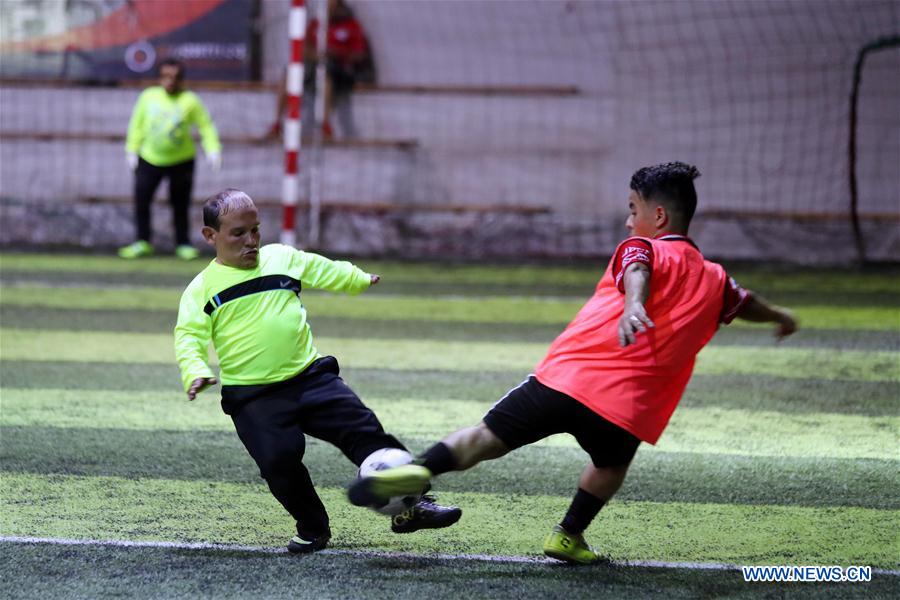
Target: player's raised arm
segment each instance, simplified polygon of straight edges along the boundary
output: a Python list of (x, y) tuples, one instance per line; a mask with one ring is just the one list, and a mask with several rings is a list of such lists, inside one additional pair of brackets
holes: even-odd
[(335, 261), (320, 255), (310, 252), (297, 251), (293, 261), (300, 274), (299, 278), (305, 287), (330, 291), (348, 293), (352, 295), (360, 293), (379, 281), (380, 277), (366, 272), (347, 261)]
[(745, 320), (753, 322), (770, 322), (776, 324), (775, 335), (779, 340), (792, 334), (798, 329), (798, 323), (790, 310), (770, 303), (755, 293), (751, 293), (748, 298), (737, 311), (736, 317)]

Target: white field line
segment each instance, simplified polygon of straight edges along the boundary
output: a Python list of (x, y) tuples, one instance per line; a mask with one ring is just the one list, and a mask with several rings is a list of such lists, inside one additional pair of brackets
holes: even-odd
[[(285, 547), (264, 547), (229, 544), (220, 544), (201, 542), (185, 542), (77, 539), (11, 536), (0, 536), (0, 542), (32, 544), (99, 546), (134, 548), (159, 548), (193, 550), (211, 550), (268, 554), (282, 554), (287, 552)], [(344, 550), (327, 549), (319, 552), (320, 554), (380, 558), (429, 559), (446, 561), (461, 560), (504, 563), (559, 564), (556, 560), (540, 557), (490, 555), (482, 554), (419, 554), (403, 552)], [(719, 570), (723, 571), (740, 570), (740, 565), (720, 563), (646, 561), (611, 561), (603, 564), (619, 567), (632, 567), (700, 570)], [(873, 573), (885, 575), (900, 576), (900, 570), (872, 569)]]

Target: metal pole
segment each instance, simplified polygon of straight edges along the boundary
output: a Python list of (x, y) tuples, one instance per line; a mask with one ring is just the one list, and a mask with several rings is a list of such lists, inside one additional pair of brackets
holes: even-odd
[(287, 113), (283, 130), (285, 162), (282, 196), (283, 217), (280, 243), (292, 246), (296, 245), (295, 216), (299, 186), (299, 168), (301, 141), (301, 114), (303, 83), (303, 54), (306, 25), (306, 11), (304, 0), (292, 0), (288, 23), (290, 43), (290, 60), (286, 75)]
[(316, 77), (316, 89), (314, 109), (313, 162), (310, 175), (309, 245), (313, 248), (319, 248), (321, 239), (321, 221), (322, 187), (324, 163), (323, 138), (323, 129), (325, 113), (325, 91), (327, 72), (328, 1), (324, 0), (319, 0), (316, 11), (318, 22), (316, 52), (317, 56)]
[(850, 111), (848, 145), (848, 163), (850, 195), (850, 214), (857, 254), (858, 264), (863, 265), (867, 262), (865, 245), (859, 215), (859, 199), (857, 177), (857, 138), (859, 93), (864, 62), (866, 57), (869, 52), (900, 46), (900, 36), (887, 36), (874, 41), (862, 47), (858, 53), (854, 68), (850, 101)]

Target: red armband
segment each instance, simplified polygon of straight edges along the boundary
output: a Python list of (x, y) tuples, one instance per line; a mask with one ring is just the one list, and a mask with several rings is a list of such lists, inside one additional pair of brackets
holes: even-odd
[(725, 281), (724, 290), (723, 308), (720, 317), (720, 323), (729, 324), (737, 315), (743, 307), (751, 298), (752, 294), (743, 288), (731, 277), (727, 277)]
[(618, 248), (613, 261), (612, 272), (617, 289), (623, 293), (625, 292), (623, 278), (626, 268), (633, 263), (638, 263), (645, 264), (652, 272), (653, 256), (653, 249), (651, 244), (646, 240), (639, 238), (630, 238), (621, 243)]

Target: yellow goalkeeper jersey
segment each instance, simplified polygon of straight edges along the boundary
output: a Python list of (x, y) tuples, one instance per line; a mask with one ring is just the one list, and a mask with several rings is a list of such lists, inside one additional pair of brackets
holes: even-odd
[(200, 134), (204, 151), (208, 154), (222, 152), (216, 129), (206, 109), (197, 95), (190, 91), (182, 91), (176, 95), (169, 95), (162, 86), (154, 86), (142, 91), (134, 108), (129, 124), (126, 142), (126, 151), (137, 154), (153, 165), (160, 167), (170, 166), (193, 159), (196, 154), (191, 127), (196, 126)]

